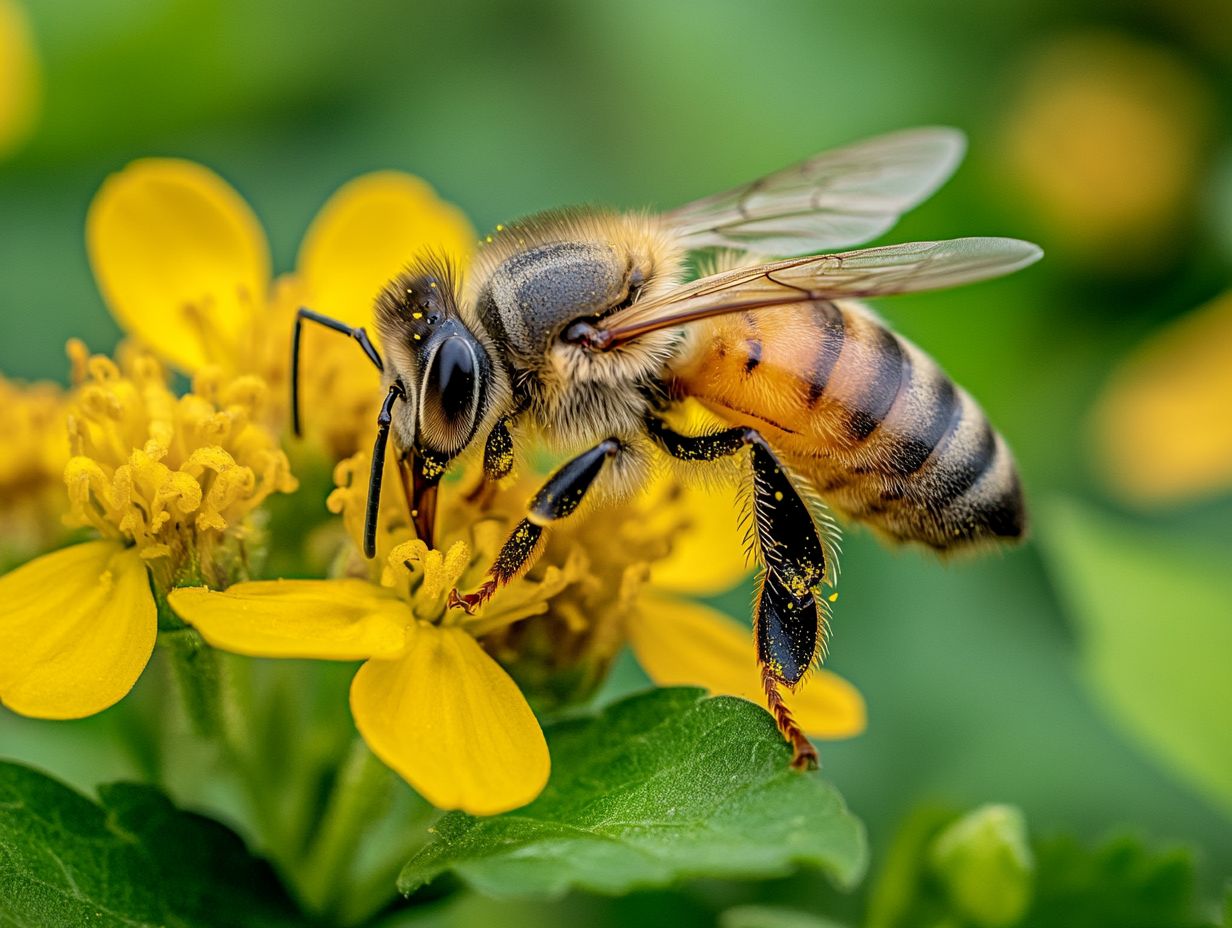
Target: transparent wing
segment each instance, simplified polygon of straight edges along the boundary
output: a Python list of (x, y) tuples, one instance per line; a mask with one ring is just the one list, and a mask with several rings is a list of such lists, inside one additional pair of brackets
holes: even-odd
[(1005, 275), (1032, 264), (1043, 256), (1040, 247), (1017, 239), (986, 237), (891, 245), (836, 254), (799, 258), (721, 273), (689, 283), (660, 298), (639, 302), (602, 319), (602, 327), (613, 345), (649, 332), (731, 312), (758, 310), (816, 300), (871, 297), (946, 288)]
[(769, 255), (794, 255), (857, 245), (877, 237), (893, 226), (899, 216), (931, 195), (954, 172), (965, 150), (965, 137), (956, 129), (931, 127), (896, 132), (830, 151), (740, 187), (681, 206), (663, 216), (688, 248), (722, 247)]

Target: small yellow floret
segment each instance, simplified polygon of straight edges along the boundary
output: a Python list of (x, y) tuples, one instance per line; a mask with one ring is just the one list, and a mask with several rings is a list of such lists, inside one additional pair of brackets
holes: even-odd
[(67, 419), (71, 457), (63, 470), (70, 502), (69, 523), (96, 528), (103, 536), (132, 542), (159, 579), (168, 585), (188, 571), (209, 571), (216, 548), (225, 538), (243, 542), (252, 531), (247, 517), (274, 492), (291, 492), (297, 486), (286, 458), (260, 417), (267, 388), (258, 377), (248, 376), (225, 381), (209, 367), (195, 376), (191, 393), (177, 398), (169, 389), (163, 368), (148, 355), (134, 355), (123, 368), (104, 356), (86, 357), (84, 347), (74, 342), (69, 351), (81, 378), (71, 402)]

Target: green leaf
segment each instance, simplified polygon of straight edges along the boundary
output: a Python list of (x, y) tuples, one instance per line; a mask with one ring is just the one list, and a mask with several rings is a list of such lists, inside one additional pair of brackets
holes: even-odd
[(270, 867), (248, 853), (239, 837), (215, 821), (178, 810), (157, 789), (122, 783), (101, 787), (99, 805), (30, 767), (0, 763), (0, 923), (15, 928), (45, 928), (52, 925), (199, 928), (283, 928), (305, 924), (281, 889)]
[(1060, 924), (1070, 928), (1196, 928), (1205, 922), (1195, 911), (1193, 857), (1183, 849), (1152, 851), (1134, 837), (1117, 837), (1090, 851), (1072, 838), (1060, 837), (1035, 843), (1037, 870), (1035, 900), (1021, 928), (1054, 928)]
[(1073, 502), (1059, 502), (1047, 509), (1039, 531), (1061, 594), (1080, 628), (1086, 676), (1112, 715), (1175, 771), (1232, 814), (1232, 738), (1228, 738), (1224, 707), (1232, 705), (1232, 672), (1228, 672), (1232, 645), (1232, 553), (1152, 533), (1139, 525), (1101, 515)]
[(803, 774), (789, 769), (790, 752), (766, 712), (747, 701), (728, 697), (706, 698), (700, 689), (660, 689), (618, 702), (597, 716), (553, 726), (547, 732), (553, 763), (552, 777), (542, 796), (522, 809), (486, 820), (451, 812), (436, 825), (434, 840), (406, 864), (398, 888), (409, 894), (449, 869), (480, 892), (497, 897), (555, 897), (573, 888), (616, 894), (697, 877), (756, 878), (784, 875), (800, 865), (820, 868), (844, 888), (853, 885), (864, 871), (866, 856), (864, 830), (835, 790), (814, 773)]
[(718, 923), (719, 928), (844, 928), (840, 923), (810, 913), (787, 909), (764, 906), (748, 905), (734, 907), (725, 911), (719, 916)]

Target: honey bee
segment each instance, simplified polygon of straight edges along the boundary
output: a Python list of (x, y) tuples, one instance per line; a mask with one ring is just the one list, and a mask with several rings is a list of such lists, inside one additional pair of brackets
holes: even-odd
[[(451, 605), (471, 611), (531, 566), (552, 523), (573, 516), (588, 493), (617, 501), (642, 487), (659, 458), (703, 468), (733, 456), (747, 476), (751, 550), (760, 568), (753, 632), (768, 704), (800, 767), (815, 766), (816, 752), (791, 717), (779, 688), (797, 688), (822, 653), (830, 604), (821, 593), (837, 569), (824, 506), (897, 542), (916, 542), (943, 552), (1019, 539), (1026, 529), (1023, 495), (1012, 454), (977, 404), (924, 352), (885, 326), (859, 299), (955, 286), (1007, 274), (1039, 260), (1041, 249), (1020, 240), (988, 237), (902, 244), (833, 253), (879, 236), (950, 177), (964, 152), (964, 137), (954, 129), (922, 128), (883, 136), (822, 154), (748, 184), (660, 214), (567, 208), (497, 227), (463, 279), (439, 256), (419, 256), (376, 295), (375, 324), (384, 358), (363, 331), (302, 309), (294, 332), (294, 373), (302, 322), (314, 321), (355, 338), (380, 371), (384, 393), (372, 463), (365, 548), (371, 558), (386, 444), (391, 431), (416, 531), (431, 544), (437, 484), (453, 460), (473, 449), (491, 482), (509, 475), (515, 459), (514, 435), (529, 433), (569, 458), (535, 494), (477, 591), (452, 594)], [(698, 403), (729, 427), (689, 435), (668, 423), (685, 399)], [(720, 254), (726, 269), (689, 280), (690, 259), (700, 253)]]

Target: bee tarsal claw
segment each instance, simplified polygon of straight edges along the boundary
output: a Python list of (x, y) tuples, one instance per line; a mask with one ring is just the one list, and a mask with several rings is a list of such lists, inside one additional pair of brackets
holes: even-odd
[(498, 586), (493, 580), (487, 580), (474, 593), (466, 594), (460, 594), (456, 588), (451, 591), (447, 600), (447, 607), (452, 608), (461, 608), (469, 615), (475, 614), (476, 610), (490, 599)]
[(793, 741), (793, 757), (790, 765), (793, 769), (803, 771), (811, 771), (820, 768), (819, 759), (816, 750), (806, 737), (802, 737), (799, 741)]

